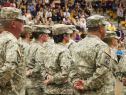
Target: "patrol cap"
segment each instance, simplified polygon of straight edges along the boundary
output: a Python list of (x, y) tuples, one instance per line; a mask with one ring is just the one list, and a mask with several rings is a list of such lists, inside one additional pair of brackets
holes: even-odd
[(98, 15), (93, 15), (87, 18), (87, 28), (93, 28), (98, 27), (104, 25), (105, 26), (106, 25), (106, 21), (104, 16)]
[(54, 24), (55, 25), (51, 26), (53, 30), (54, 29), (60, 27), (67, 26), (64, 24)]
[(25, 21), (26, 18), (21, 15), (21, 10), (13, 7), (2, 7), (0, 13), (0, 20), (3, 20), (1, 19), (6, 20), (13, 20), (17, 19), (20, 20)]
[(79, 32), (79, 29), (78, 31), (74, 25), (66, 25), (67, 27), (73, 31)]
[(62, 25), (59, 24), (58, 26), (56, 25), (57, 26), (53, 26), (52, 33), (54, 35), (58, 35), (66, 33), (70, 34), (73, 33), (73, 32), (74, 31), (69, 28), (65, 26), (67, 25), (60, 24)]
[(64, 28), (65, 24), (55, 24), (49, 27), (51, 31), (55, 31), (56, 28), (61, 27), (63, 26)]
[(62, 27), (66, 27), (66, 25), (64, 24), (53, 24), (55, 25), (51, 26), (51, 30), (54, 31), (55, 31), (56, 28)]
[(50, 31), (48, 26), (44, 25), (33, 25), (33, 28), (34, 32), (38, 32), (47, 33), (48, 34), (52, 32)]
[(24, 32), (32, 32), (32, 26), (28, 25), (24, 25)]
[(106, 31), (105, 38), (114, 38), (119, 39), (121, 38), (117, 36), (116, 32), (110, 31)]

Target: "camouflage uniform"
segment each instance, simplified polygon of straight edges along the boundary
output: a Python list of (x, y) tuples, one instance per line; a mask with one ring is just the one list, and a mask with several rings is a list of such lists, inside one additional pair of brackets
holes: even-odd
[[(106, 31), (106, 35), (105, 36), (104, 41), (109, 45), (111, 50), (111, 54), (112, 58), (116, 61), (113, 61), (113, 66), (115, 67), (115, 71), (114, 69), (113, 74), (116, 76), (112, 76), (113, 81), (113, 85), (115, 88), (115, 95), (120, 95), (122, 92), (122, 83), (120, 81), (121, 76), (116, 74), (118, 73), (116, 72), (120, 72), (120, 71), (122, 68), (122, 64), (123, 63), (119, 64), (118, 59), (116, 54), (117, 50), (117, 46), (116, 45), (118, 44), (114, 45), (113, 41), (116, 41), (114, 40), (118, 41), (120, 39), (117, 35), (116, 32), (110, 31)], [(115, 46), (113, 47), (111, 47), (111, 46)]]
[[(74, 59), (75, 57), (75, 63), (71, 70), (70, 75), (71, 82), (72, 84), (77, 80), (79, 79), (84, 80), (84, 89), (85, 90), (81, 91), (74, 90), (74, 94), (77, 95), (114, 95), (114, 86), (112, 85), (113, 83), (113, 79), (111, 79), (113, 75), (112, 72), (114, 67), (113, 66), (113, 62), (117, 63), (115, 59), (111, 56), (111, 52), (109, 47), (98, 37), (94, 35), (87, 35), (84, 39), (77, 43), (75, 47), (74, 46), (73, 51), (72, 55)], [(87, 21), (87, 25), (88, 27), (92, 27), (102, 25), (104, 24), (104, 17), (94, 16), (90, 16)], [(84, 44), (86, 45), (83, 45)]]
[[(121, 38), (119, 37), (118, 37), (116, 33), (112, 31), (106, 31), (106, 33), (104, 39), (114, 38), (115, 39), (119, 40)], [(111, 53), (111, 57), (112, 55), (113, 59), (115, 59), (116, 62), (119, 63), (118, 60), (116, 53), (117, 49), (117, 46), (116, 46), (112, 48), (110, 46)], [(116, 69), (116, 70), (120, 70), (118, 69), (120, 68)], [(116, 65), (118, 68), (117, 64)]]
[(29, 49), (29, 53), (27, 54), (29, 54), (27, 64), (27, 68), (28, 70), (31, 69), (33, 70), (32, 75), (28, 76), (27, 78), (26, 91), (26, 95), (42, 95), (39, 93), (43, 92), (41, 90), (41, 88), (39, 84), (41, 83), (41, 79), (39, 71), (40, 69), (38, 65), (36, 63), (36, 59), (35, 55), (36, 57), (36, 53), (39, 47), (40, 49), (41, 47), (41, 43), (37, 42), (35, 42), (31, 44)]
[[(120, 76), (119, 75), (120, 79), (123, 77), (125, 78), (126, 76), (126, 50), (125, 52), (121, 59), (120, 60), (119, 64), (120, 70), (120, 72), (123, 74), (119, 74)], [(123, 87), (122, 88), (122, 94), (120, 95), (126, 95), (126, 87), (125, 84), (124, 86), (122, 82)]]
[[(27, 80), (26, 95), (43, 95), (43, 88), (41, 84), (42, 84), (42, 78), (40, 72), (40, 68), (41, 70), (40, 65), (41, 64), (37, 63), (37, 57), (39, 56), (36, 55), (38, 50), (41, 49), (42, 49), (42, 43), (38, 41), (34, 41), (36, 42), (31, 43), (29, 50), (29, 54), (28, 52), (29, 55), (27, 69), (31, 69), (32, 71), (32, 75), (28, 76)], [(41, 26), (40, 26), (34, 25), (36, 26), (32, 26), (35, 28), (35, 32), (40, 32), (41, 33), (42, 32), (49, 33), (49, 31), (41, 30)]]
[(45, 42), (49, 45), (55, 44), (54, 43), (54, 42), (53, 38), (49, 38), (47, 42)]
[[(8, 31), (3, 31), (0, 35), (0, 57), (1, 55), (0, 60), (0, 95), (23, 95), (25, 94), (21, 92), (24, 92), (24, 77), (25, 79), (24, 74), (24, 66), (25, 66), (23, 62), (24, 61), (23, 58), (23, 54), (22, 54), (23, 52), (21, 47), (18, 43), (17, 39), (13, 34)], [(19, 18), (20, 11), (19, 9), (8, 7), (4, 7), (1, 9), (0, 16), (1, 16), (0, 19), (5, 20), (6, 18), (6, 20), (10, 19), (8, 20), (17, 19), (22, 20), (20, 16)]]
[[(41, 64), (41, 72), (44, 80), (42, 81), (46, 80), (47, 76), (50, 75), (54, 78), (52, 80), (48, 85), (44, 85), (44, 91), (46, 95), (72, 95), (73, 93), (73, 92), (71, 88), (69, 83), (68, 82), (69, 71), (70, 67), (73, 62), (72, 58), (71, 58), (69, 50), (61, 43), (59, 44), (54, 44), (49, 46), (51, 47), (45, 48), (43, 45), (44, 49), (39, 49), (37, 54), (37, 58), (38, 58), (37, 62)], [(53, 32), (53, 35), (59, 35), (61, 33), (61, 35), (64, 31), (64, 33), (68, 30), (62, 31), (61, 31), (62, 29), (60, 30), (59, 28), (59, 31), (55, 31), (56, 33)]]
[[(119, 81), (123, 78), (121, 77), (126, 77), (126, 66), (125, 68), (126, 64), (124, 63), (126, 63), (125, 59), (126, 55), (125, 57), (125, 53), (124, 51), (124, 55), (120, 55), (122, 56), (120, 60), (119, 59), (119, 63), (117, 59), (117, 53), (116, 55), (117, 49), (115, 50), (111, 48), (111, 52), (112, 56), (116, 61), (114, 61), (118, 63), (117, 65), (115, 62), (114, 66), (116, 64), (115, 68), (116, 66), (116, 70), (117, 71), (113, 72), (116, 76), (115, 87), (115, 95), (125, 95), (125, 91), (126, 87), (124, 86), (123, 88), (123, 83), (120, 82), (122, 81)], [(106, 33), (106, 37), (104, 38), (112, 38), (113, 37), (117, 39), (121, 39), (118, 37), (117, 36), (115, 32), (110, 32), (110, 31)]]
[[(22, 45), (22, 49), (24, 53), (24, 58), (25, 68), (24, 68), (26, 72), (26, 68), (28, 60), (28, 53), (30, 46), (30, 42), (29, 42), (24, 38), (25, 39), (21, 38), (20, 38), (19, 37), (18, 42), (20, 45), (21, 47)], [(28, 33), (32, 32), (32, 27), (28, 25), (24, 25), (24, 31), (21, 33), (27, 32)], [(25, 80), (25, 86), (26, 86), (27, 81)], [(26, 90), (26, 89), (24, 86), (24, 90)], [(26, 79), (26, 77), (24, 78)], [(24, 91), (24, 93), (25, 93), (25, 92)]]

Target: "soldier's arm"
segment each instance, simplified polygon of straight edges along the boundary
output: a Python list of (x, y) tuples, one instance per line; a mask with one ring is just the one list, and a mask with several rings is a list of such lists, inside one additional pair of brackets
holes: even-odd
[[(41, 63), (39, 63), (37, 59), (41, 57), (39, 56), (37, 55), (39, 47), (38, 47), (35, 52), (34, 57), (34, 61), (33, 65), (34, 63), (34, 68), (32, 70), (33, 74), (34, 73), (40, 72), (41, 67)], [(42, 59), (43, 58), (41, 58), (41, 59)]]
[(19, 58), (18, 53), (18, 44), (12, 41), (9, 42), (5, 44), (7, 45), (4, 45), (3, 49), (4, 47), (4, 51), (2, 52), (4, 52), (4, 56), (2, 56), (4, 60), (4, 64), (3, 65), (0, 69), (0, 81), (4, 83), (0, 84), (1, 85), (6, 84), (9, 80), (10, 82), (11, 77), (12, 78), (17, 66), (18, 62), (18, 56)]
[[(99, 50), (99, 53), (97, 54), (96, 61), (96, 68), (95, 72), (91, 75), (93, 76), (87, 79), (88, 80), (83, 80), (84, 82), (84, 90), (96, 90), (102, 87), (103, 86), (105, 81), (108, 81), (104, 79), (106, 79), (106, 74), (111, 71), (109, 71), (110, 57), (107, 53), (103, 52), (103, 50)], [(73, 64), (75, 65), (73, 66), (71, 71), (70, 74), (70, 81), (72, 84), (73, 85), (76, 80), (82, 80), (80, 79), (82, 75), (79, 74), (81, 73), (77, 71), (79, 71), (77, 67), (77, 64)]]
[(122, 56), (119, 62), (116, 66), (117, 68), (115, 72), (114, 73), (115, 77), (116, 77), (121, 80), (121, 78), (126, 77), (126, 55), (125, 55), (123, 56)]
[(38, 49), (36, 53), (35, 60), (36, 63), (34, 64), (36, 65), (34, 70), (38, 68), (40, 69), (41, 76), (44, 78), (46, 77), (46, 71), (44, 63), (45, 59), (47, 61), (44, 57), (46, 53), (44, 49), (44, 47), (43, 49), (42, 47)]
[[(39, 45), (34, 46), (34, 45), (30, 47), (29, 50), (29, 54), (27, 62), (27, 68), (28, 70), (32, 70), (33, 72), (37, 72), (39, 70), (37, 69), (41, 69), (36, 67), (39, 65), (37, 65), (36, 64), (36, 57), (37, 59), (36, 55), (39, 48)], [(41, 66), (39, 66), (39, 67), (40, 67)]]
[(59, 54), (59, 62), (58, 63), (60, 68), (58, 68), (62, 71), (58, 71), (60, 72), (54, 74), (53, 77), (53, 81), (51, 81), (57, 84), (58, 84), (62, 83), (60, 84), (67, 82), (68, 82), (68, 78), (70, 70), (71, 65), (73, 62), (72, 57), (71, 59), (70, 53), (67, 49), (66, 51), (62, 52), (60, 56)]

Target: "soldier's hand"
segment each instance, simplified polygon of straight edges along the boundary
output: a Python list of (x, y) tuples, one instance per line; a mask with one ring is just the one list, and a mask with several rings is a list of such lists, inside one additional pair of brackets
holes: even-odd
[(33, 73), (32, 69), (30, 69), (26, 71), (26, 76), (28, 76), (32, 75), (32, 71)]
[(45, 80), (42, 82), (46, 85), (48, 85), (50, 83), (49, 80)]
[(84, 81), (82, 80), (76, 80), (73, 85), (76, 90), (78, 90), (83, 91), (84, 89)]
[(53, 80), (53, 76), (49, 75), (47, 75), (46, 80), (45, 79), (43, 83), (46, 85), (50, 84)]
[(126, 86), (126, 77), (123, 77), (122, 80), (124, 86)]

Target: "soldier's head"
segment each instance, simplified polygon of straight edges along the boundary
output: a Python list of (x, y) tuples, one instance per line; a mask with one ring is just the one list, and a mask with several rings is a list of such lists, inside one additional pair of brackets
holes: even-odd
[(24, 25), (24, 31), (20, 33), (20, 37), (23, 39), (26, 39), (27, 41), (31, 41), (30, 40), (32, 33), (32, 26), (26, 25)]
[(34, 25), (33, 28), (34, 32), (32, 34), (33, 38), (34, 38), (39, 41), (42, 42), (42, 43), (47, 41), (49, 37), (50, 32), (51, 33), (48, 27), (44, 25)]
[(79, 34), (79, 29), (78, 31), (74, 25), (66, 25), (66, 27), (67, 27), (73, 31), (70, 35), (71, 39), (75, 40), (78, 34)]
[(117, 36), (116, 32), (110, 31), (106, 31), (105, 37), (104, 37), (103, 41), (108, 44), (111, 48), (115, 48), (116, 47), (117, 49), (119, 39), (121, 39)]
[(24, 31), (23, 30), (23, 23), (25, 19), (25, 18), (21, 16), (21, 10), (18, 9), (13, 7), (3, 7), (2, 9), (1, 7), (0, 16), (0, 22), (1, 22), (3, 26), (5, 31), (7, 31), (11, 32), (14, 36), (18, 37), (20, 32)]
[(67, 25), (60, 24), (58, 25), (54, 25), (52, 30), (53, 38), (55, 43), (60, 43), (60, 42), (64, 44), (68, 43), (70, 39), (70, 34), (74, 32), (73, 31), (67, 27), (65, 26)]
[(93, 34), (96, 35), (102, 39), (103, 39), (105, 35), (105, 31), (107, 31), (105, 29), (106, 21), (104, 16), (96, 15), (94, 15), (87, 18), (87, 24), (88, 32), (89, 34)]

